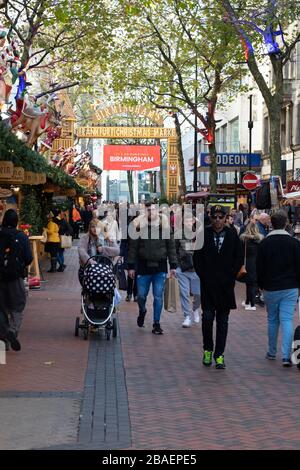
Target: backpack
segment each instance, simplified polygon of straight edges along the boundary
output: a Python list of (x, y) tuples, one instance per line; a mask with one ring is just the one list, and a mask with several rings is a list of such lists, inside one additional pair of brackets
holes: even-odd
[(270, 188), (270, 184), (269, 182), (265, 182), (257, 189), (256, 194), (256, 208), (260, 210), (271, 209), (271, 201)]
[(17, 238), (17, 232), (0, 231), (0, 281), (12, 281), (24, 276), (24, 271), (25, 267), (22, 258), (22, 254), (23, 250), (20, 242)]

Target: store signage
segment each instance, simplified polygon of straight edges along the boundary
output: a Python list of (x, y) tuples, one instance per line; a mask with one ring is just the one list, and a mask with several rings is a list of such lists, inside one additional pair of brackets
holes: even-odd
[(118, 104), (102, 109), (96, 109), (100, 103), (96, 101), (92, 106), (96, 111), (93, 120), (96, 122), (102, 122), (106, 120), (110, 117), (114, 115), (128, 115), (143, 116), (154, 122), (155, 122), (159, 125), (163, 125), (164, 117), (160, 111), (156, 109), (153, 109), (144, 105), (137, 105), (129, 106), (131, 105)]
[(142, 171), (155, 168), (160, 166), (160, 146), (122, 145), (104, 145), (103, 162), (103, 170), (118, 170), (122, 171), (127, 170), (138, 171)]
[(292, 192), (296, 192), (300, 191), (300, 181), (288, 181), (287, 184), (286, 188), (288, 193)]
[(130, 138), (147, 138), (152, 139), (156, 138), (161, 139), (166, 139), (170, 137), (176, 137), (176, 130), (172, 128), (156, 127), (108, 127), (104, 126), (100, 127), (94, 127), (78, 127), (76, 130), (76, 134), (78, 138), (102, 138), (107, 139)]
[(41, 175), (43, 175), (38, 173), (27, 171), (25, 171), (24, 180), (24, 184), (27, 185), (37, 185), (42, 184), (42, 180)]
[(14, 166), (12, 162), (6, 161), (1, 161), (0, 164), (0, 179), (11, 179), (13, 175), (14, 170)]
[[(252, 168), (261, 167), (261, 155), (256, 153), (251, 153), (251, 166), (250, 164), (250, 153), (218, 153), (216, 157), (217, 157), (217, 167), (223, 167), (233, 169), (247, 168), (251, 167)], [(209, 153), (200, 153), (200, 167), (209, 167), (211, 162), (211, 157)]]
[(11, 177), (11, 181), (14, 183), (20, 182), (23, 182), (24, 178), (25, 172), (23, 167), (14, 167), (12, 179)]

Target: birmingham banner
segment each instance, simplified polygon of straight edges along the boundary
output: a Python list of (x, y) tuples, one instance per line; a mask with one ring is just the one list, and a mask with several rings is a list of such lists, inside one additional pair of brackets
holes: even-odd
[(160, 167), (160, 146), (146, 145), (104, 145), (103, 164), (103, 170), (116, 170), (125, 171), (129, 170), (136, 171), (142, 171)]

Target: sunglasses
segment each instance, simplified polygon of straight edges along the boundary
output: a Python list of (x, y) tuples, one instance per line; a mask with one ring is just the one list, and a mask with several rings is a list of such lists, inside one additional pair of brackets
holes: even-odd
[(215, 215), (211, 216), (213, 218), (211, 219), (217, 220), (215, 219), (220, 219), (220, 220), (224, 219), (225, 215)]

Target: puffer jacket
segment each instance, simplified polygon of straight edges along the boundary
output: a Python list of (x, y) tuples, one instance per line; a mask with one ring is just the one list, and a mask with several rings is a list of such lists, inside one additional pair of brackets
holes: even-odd
[[(129, 269), (134, 269), (138, 263), (138, 272), (145, 274), (148, 272), (160, 272), (167, 271), (167, 259), (169, 262), (171, 269), (176, 269), (177, 265), (177, 260), (175, 242), (169, 226), (166, 222), (167, 218), (161, 217), (160, 219), (160, 223), (155, 225), (145, 224), (145, 218), (137, 227), (140, 237), (136, 239), (129, 239), (129, 245), (128, 260), (127, 264)], [(138, 222), (136, 218), (134, 223)]]
[(59, 225), (54, 222), (55, 221), (50, 220), (48, 223), (47, 228), (47, 242), (54, 243), (60, 243), (59, 229)]

